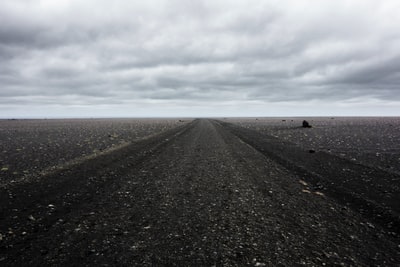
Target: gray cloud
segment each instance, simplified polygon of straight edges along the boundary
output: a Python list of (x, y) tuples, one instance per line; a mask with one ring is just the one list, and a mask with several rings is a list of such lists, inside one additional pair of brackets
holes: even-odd
[[(295, 107), (304, 107), (303, 114), (320, 114), (314, 107), (325, 107), (326, 114), (357, 115), (399, 115), (400, 111), (400, 33), (397, 28), (400, 23), (400, 4), (397, 0), (378, 1), (370, 0), (336, 1), (330, 0), (317, 3), (309, 0), (265, 1), (121, 1), (59, 1), (5, 0), (0, 7), (0, 110), (4, 116), (42, 116), (53, 109), (55, 116), (74, 116), (69, 107), (75, 107), (85, 111), (88, 116), (156, 115), (225, 115), (259, 115), (300, 115)], [(27, 107), (35, 111), (29, 114)]]

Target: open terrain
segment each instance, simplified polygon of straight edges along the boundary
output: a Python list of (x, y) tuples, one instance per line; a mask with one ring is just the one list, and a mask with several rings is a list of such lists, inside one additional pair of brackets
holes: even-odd
[[(308, 129), (299, 128), (297, 121), (288, 126), (281, 120), (275, 124), (250, 120), (217, 120), (201, 119), (185, 122), (174, 121), (153, 134), (147, 131), (139, 137), (126, 137), (127, 143), (87, 157), (78, 156), (80, 160), (49, 171), (15, 178), (7, 174), (19, 157), (12, 158), (6, 152), (1, 159), (8, 167), (2, 171), (0, 190), (0, 264), (4, 266), (94, 266), (290, 266), (301, 265), (384, 266), (398, 266), (400, 262), (400, 177), (396, 163), (397, 138), (398, 121), (380, 124), (381, 138), (373, 131), (348, 132), (358, 134), (361, 143), (355, 145), (351, 137), (346, 140), (343, 125), (318, 126)], [(386, 154), (376, 165), (361, 146), (377, 138), (392, 150), (383, 151), (384, 145), (371, 144), (367, 150), (372, 153)], [(329, 139), (343, 140), (347, 147), (360, 148), (356, 154), (344, 153), (342, 144), (327, 143)], [(29, 151), (24, 154), (28, 159), (24, 164), (33, 165)], [(87, 150), (99, 149), (95, 141)], [(70, 146), (65, 145), (63, 149), (68, 156)], [(306, 133), (308, 138), (298, 139)]]
[(58, 120), (0, 120), (0, 166), (2, 170), (0, 183), (15, 181), (36, 176), (77, 163), (105, 152), (128, 145), (132, 142), (175, 127), (185, 121), (177, 119), (62, 119)]
[(312, 149), (333, 154), (340, 157), (345, 158), (360, 164), (374, 167), (378, 167), (389, 172), (395, 172), (400, 175), (400, 117), (333, 117), (329, 118), (325, 117), (306, 118), (313, 127), (308, 129), (301, 128), (303, 118), (245, 118), (224, 120), (243, 127), (258, 131), (260, 133), (276, 137), (282, 140), (294, 143), (304, 149)]

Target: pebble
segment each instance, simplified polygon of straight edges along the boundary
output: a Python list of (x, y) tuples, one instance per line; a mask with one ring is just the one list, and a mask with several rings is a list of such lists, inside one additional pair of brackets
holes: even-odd
[(306, 181), (301, 180), (299, 180), (299, 183), (305, 186), (309, 185), (305, 182)]
[(366, 223), (368, 227), (372, 228), (376, 228), (375, 227), (372, 223), (368, 222)]

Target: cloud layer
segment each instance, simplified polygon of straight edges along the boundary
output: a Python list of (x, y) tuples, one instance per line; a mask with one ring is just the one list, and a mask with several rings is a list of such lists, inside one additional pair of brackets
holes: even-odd
[(5, 0), (0, 6), (0, 112), (5, 116), (46, 116), (50, 111), (56, 116), (77, 116), (83, 112), (89, 116), (196, 116), (297, 115), (300, 109), (303, 114), (314, 115), (345, 114), (364, 115), (400, 115), (400, 30), (400, 2), (395, 0), (314, 1), (310, 0), (276, 1), (181, 1), (175, 0), (161, 1), (66, 1)]

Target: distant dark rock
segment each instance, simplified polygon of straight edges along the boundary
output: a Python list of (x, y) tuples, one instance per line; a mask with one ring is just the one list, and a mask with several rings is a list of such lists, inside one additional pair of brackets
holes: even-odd
[(311, 150), (310, 148), (309, 153), (315, 153), (316, 151), (312, 149)]
[(303, 119), (302, 126), (304, 128), (311, 128), (312, 127), (309, 123), (308, 121), (304, 120)]

